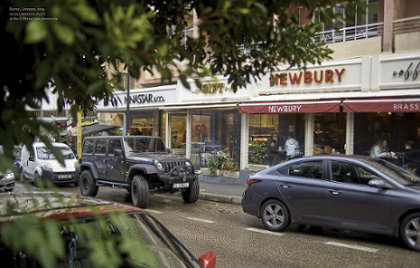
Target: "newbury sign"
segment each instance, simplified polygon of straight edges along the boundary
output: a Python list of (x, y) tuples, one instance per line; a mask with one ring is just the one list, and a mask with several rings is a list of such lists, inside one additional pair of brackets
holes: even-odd
[(346, 69), (342, 68), (340, 69), (310, 70), (297, 72), (284, 72), (277, 74), (270, 74), (270, 87), (278, 86), (301, 85), (302, 83), (308, 85), (314, 83), (318, 84), (327, 83), (334, 83), (336, 82), (341, 83), (343, 75)]

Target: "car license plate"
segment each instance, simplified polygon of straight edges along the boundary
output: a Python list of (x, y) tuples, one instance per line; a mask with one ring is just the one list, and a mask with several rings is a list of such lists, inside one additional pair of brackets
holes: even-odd
[(188, 188), (189, 187), (189, 183), (174, 183), (173, 186), (174, 189), (184, 188)]
[(61, 179), (68, 179), (72, 177), (72, 175), (68, 174), (64, 175), (59, 175), (58, 178)]

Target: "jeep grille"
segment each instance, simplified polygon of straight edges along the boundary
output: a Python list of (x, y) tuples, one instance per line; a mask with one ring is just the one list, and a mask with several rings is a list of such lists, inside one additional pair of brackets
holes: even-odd
[(171, 160), (167, 161), (158, 161), (162, 163), (165, 169), (165, 173), (167, 173), (173, 169), (174, 167), (178, 166), (185, 167), (186, 160), (178, 160), (174, 161)]

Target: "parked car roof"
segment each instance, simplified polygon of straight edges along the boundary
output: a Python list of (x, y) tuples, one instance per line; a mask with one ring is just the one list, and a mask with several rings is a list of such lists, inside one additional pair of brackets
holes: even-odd
[[(118, 203), (111, 202), (103, 200), (90, 198), (73, 194), (61, 192), (57, 193), (53, 192), (38, 191), (40, 192), (34, 192), (16, 193), (5, 195), (0, 195), (0, 224), (11, 220), (10, 216), (14, 217), (30, 213), (35, 214), (37, 217), (58, 220), (64, 220), (72, 218), (86, 217), (96, 215), (91, 208), (95, 206), (100, 214), (107, 214), (111, 212), (145, 212), (138, 208)], [(6, 206), (13, 207), (13, 210), (8, 209)]]

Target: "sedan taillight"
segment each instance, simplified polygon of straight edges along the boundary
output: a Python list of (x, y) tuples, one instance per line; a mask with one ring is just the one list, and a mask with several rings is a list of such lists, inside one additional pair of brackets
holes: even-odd
[(248, 186), (249, 186), (254, 183), (258, 183), (262, 181), (262, 179), (250, 178), (249, 178), (247, 182)]

